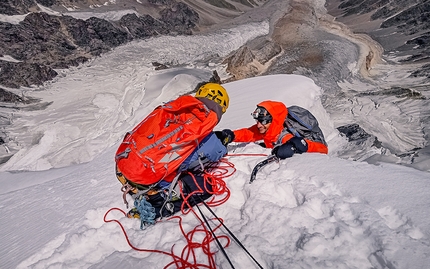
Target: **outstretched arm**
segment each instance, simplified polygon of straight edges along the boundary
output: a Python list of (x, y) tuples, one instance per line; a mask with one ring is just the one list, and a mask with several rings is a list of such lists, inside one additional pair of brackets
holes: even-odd
[(257, 125), (254, 125), (248, 128), (239, 129), (234, 131), (235, 139), (234, 137), (234, 142), (253, 142), (258, 141), (263, 139), (263, 135), (260, 134), (258, 130)]

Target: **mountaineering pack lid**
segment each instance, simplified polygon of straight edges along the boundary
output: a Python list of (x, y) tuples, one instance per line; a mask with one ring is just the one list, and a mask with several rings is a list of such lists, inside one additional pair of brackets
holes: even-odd
[(272, 122), (272, 118), (273, 119), (269, 112), (263, 107), (259, 106), (257, 106), (257, 107), (251, 115), (253, 116), (253, 118), (259, 122), (264, 125)]

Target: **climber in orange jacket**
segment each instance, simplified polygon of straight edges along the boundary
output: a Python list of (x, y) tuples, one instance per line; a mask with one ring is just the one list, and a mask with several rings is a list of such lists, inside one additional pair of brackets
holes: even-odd
[(288, 108), (281, 102), (273, 101), (263, 101), (257, 105), (255, 111), (251, 114), (257, 123), (248, 128), (239, 129), (234, 131), (234, 142), (256, 142), (262, 140), (261, 146), (273, 149), (271, 153), (281, 159), (289, 158), (296, 153), (311, 152), (316, 152), (326, 154), (328, 153), (328, 148), (322, 132), (315, 117), (307, 110), (298, 106), (292, 106)]

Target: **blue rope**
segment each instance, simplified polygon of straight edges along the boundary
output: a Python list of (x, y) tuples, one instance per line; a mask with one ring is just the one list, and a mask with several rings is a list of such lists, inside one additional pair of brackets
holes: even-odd
[(155, 209), (143, 196), (141, 200), (137, 199), (134, 201), (134, 205), (138, 211), (140, 216), (141, 223), (140, 230), (144, 230), (146, 225), (151, 225), (155, 223), (155, 218), (156, 214), (155, 213)]

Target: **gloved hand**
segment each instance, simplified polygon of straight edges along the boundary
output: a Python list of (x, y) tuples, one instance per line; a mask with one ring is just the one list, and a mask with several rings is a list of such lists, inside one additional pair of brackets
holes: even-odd
[(235, 136), (233, 131), (229, 129), (225, 129), (222, 131), (216, 131), (214, 132), (217, 137), (221, 142), (224, 146), (226, 146), (234, 140)]
[(295, 152), (300, 154), (304, 152), (307, 152), (308, 148), (307, 142), (306, 142), (304, 138), (300, 137), (293, 137), (286, 143), (290, 143), (293, 145)]
[(278, 157), (277, 154), (280, 147), (281, 146), (277, 146), (273, 148), (271, 152), (271, 154), (276, 156), (277, 157)]
[(292, 144), (287, 142), (287, 143), (277, 146), (273, 149), (271, 153), (275, 156), (280, 159), (285, 159), (293, 156), (295, 152), (295, 150)]
[(284, 144), (276, 147), (272, 150), (272, 155), (274, 155), (278, 158), (281, 159), (285, 159), (293, 156), (295, 152), (300, 154), (307, 151), (308, 150), (308, 146), (306, 142), (303, 138), (298, 137), (294, 137), (288, 141)]

